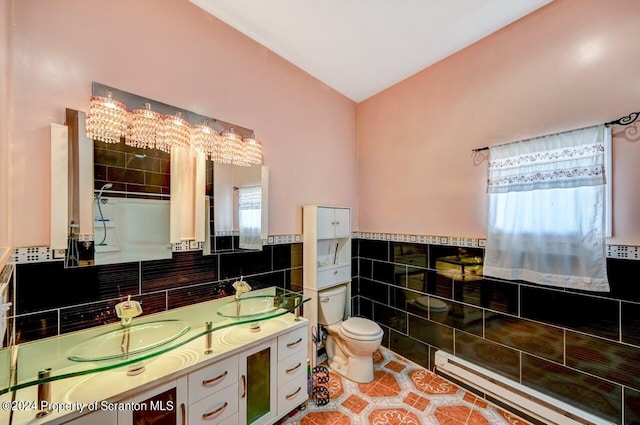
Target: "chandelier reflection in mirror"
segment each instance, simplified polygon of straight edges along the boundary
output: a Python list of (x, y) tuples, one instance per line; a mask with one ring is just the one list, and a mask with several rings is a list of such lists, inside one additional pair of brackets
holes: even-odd
[[(182, 112), (166, 115), (152, 109), (149, 102), (144, 102), (144, 108), (129, 112), (125, 104), (115, 100), (111, 90), (106, 90), (106, 96), (92, 95), (86, 121), (86, 133), (89, 138), (108, 143), (119, 143), (123, 138), (126, 145), (146, 149), (158, 149), (169, 153), (172, 148), (187, 149), (193, 152), (203, 152), (212, 162), (244, 166), (262, 164), (262, 143), (256, 139), (253, 133), (244, 138), (235, 132), (233, 126), (220, 133), (210, 126), (209, 120), (193, 125), (182, 117)], [(131, 97), (139, 98), (138, 96), (120, 92)], [(95, 92), (97, 83), (93, 83)]]

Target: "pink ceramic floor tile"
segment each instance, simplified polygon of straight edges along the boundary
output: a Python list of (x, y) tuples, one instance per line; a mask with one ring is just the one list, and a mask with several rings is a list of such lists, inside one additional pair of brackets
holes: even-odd
[(507, 413), (425, 369), (385, 348), (382, 348), (374, 354), (374, 379), (371, 383), (359, 384), (351, 381), (330, 370), (330, 380), (325, 386), (331, 395), (328, 405), (318, 406), (310, 399), (306, 404), (306, 408), (296, 412), (279, 421), (277, 425), (467, 425), (531, 425), (521, 419)]

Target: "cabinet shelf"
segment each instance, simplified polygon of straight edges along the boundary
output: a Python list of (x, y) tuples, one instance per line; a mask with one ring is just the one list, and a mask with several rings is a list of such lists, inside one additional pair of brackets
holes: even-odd
[(317, 268), (318, 273), (322, 272), (323, 271), (338, 269), (346, 266), (350, 266), (350, 263), (335, 263), (337, 264), (332, 264), (324, 265), (320, 264)]

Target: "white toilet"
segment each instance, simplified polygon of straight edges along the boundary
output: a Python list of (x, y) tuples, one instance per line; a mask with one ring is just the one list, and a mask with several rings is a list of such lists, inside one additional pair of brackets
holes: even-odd
[(378, 324), (365, 318), (353, 317), (343, 321), (347, 304), (347, 285), (338, 286), (319, 291), (318, 322), (329, 332), (325, 344), (329, 367), (339, 374), (353, 381), (360, 383), (366, 383), (373, 381), (373, 353), (380, 347), (383, 335), (383, 331)]

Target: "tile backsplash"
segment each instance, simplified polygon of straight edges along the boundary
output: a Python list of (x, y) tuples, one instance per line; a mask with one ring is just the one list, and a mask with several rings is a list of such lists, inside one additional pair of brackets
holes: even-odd
[(114, 308), (116, 304), (129, 296), (141, 302), (145, 315), (234, 294), (231, 284), (242, 276), (255, 289), (273, 286), (294, 290), (302, 290), (302, 243), (263, 246), (261, 251), (223, 253), (205, 256), (199, 251), (173, 252), (173, 259), (135, 262), (74, 268), (64, 268), (63, 261), (28, 262), (15, 264), (15, 305), (9, 316), (14, 325), (18, 343), (61, 334), (117, 321)]

